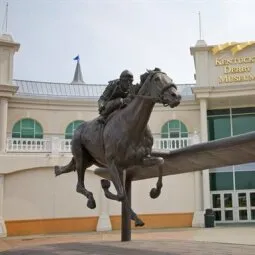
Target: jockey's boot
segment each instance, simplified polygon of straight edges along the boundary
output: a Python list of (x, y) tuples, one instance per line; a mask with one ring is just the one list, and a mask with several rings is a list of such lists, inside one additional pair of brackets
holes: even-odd
[(97, 123), (105, 124), (106, 122), (106, 118), (102, 115), (100, 115), (97, 120), (99, 122)]

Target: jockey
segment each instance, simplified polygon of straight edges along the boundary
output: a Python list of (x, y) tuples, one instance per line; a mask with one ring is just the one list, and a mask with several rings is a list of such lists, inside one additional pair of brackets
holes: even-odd
[[(114, 80), (110, 81), (108, 85), (101, 96), (100, 97), (98, 101), (98, 105), (100, 117), (99, 116), (98, 121), (101, 123), (105, 123), (105, 121), (108, 115), (112, 112), (118, 108), (120, 108), (125, 107), (130, 100), (130, 99), (126, 97), (128, 96), (131, 86), (133, 86), (133, 74), (128, 70), (124, 70), (120, 75), (119, 79)], [(111, 100), (111, 105), (110, 103)]]

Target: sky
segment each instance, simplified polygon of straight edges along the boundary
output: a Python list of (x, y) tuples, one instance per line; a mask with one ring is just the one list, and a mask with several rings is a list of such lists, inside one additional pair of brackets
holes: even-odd
[[(72, 81), (76, 62), (72, 59), (79, 54), (84, 81), (89, 84), (105, 84), (110, 80), (117, 78), (125, 68), (134, 73), (135, 82), (139, 82), (139, 76), (147, 70), (158, 66), (171, 77), (176, 84), (194, 83), (194, 63), (193, 58), (190, 54), (190, 47), (195, 45), (199, 37), (199, 10), (201, 14), (202, 37), (208, 45), (217, 44), (233, 41), (244, 41), (255, 40), (254, 30), (255, 24), (255, 18), (254, 14), (255, 0), (9, 0), (8, 19), (8, 33), (12, 35), (15, 41), (21, 44), (20, 49), (15, 55), (14, 64), (14, 79), (59, 82), (68, 83)], [(6, 0), (0, 0), (0, 30), (3, 22)]]

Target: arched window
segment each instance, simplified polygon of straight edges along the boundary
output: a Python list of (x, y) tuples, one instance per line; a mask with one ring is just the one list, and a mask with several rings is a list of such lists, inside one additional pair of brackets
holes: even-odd
[(80, 124), (84, 122), (85, 121), (80, 120), (76, 120), (76, 121), (71, 122), (67, 127), (65, 131), (65, 139), (72, 139), (73, 134), (76, 129)]
[(171, 120), (164, 124), (161, 129), (161, 138), (179, 138), (188, 137), (188, 132), (187, 128), (184, 123), (179, 120)]
[(43, 138), (43, 131), (42, 127), (40, 123), (33, 119), (27, 118), (23, 119), (19, 120), (21, 121), (16, 122), (12, 130), (12, 137), (15, 138), (39, 138), (39, 139)]

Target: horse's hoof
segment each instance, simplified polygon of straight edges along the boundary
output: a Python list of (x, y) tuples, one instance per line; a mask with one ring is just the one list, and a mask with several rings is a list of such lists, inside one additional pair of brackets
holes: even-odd
[(58, 177), (56, 176), (60, 175), (60, 167), (58, 166), (54, 166), (55, 177)]
[(143, 221), (138, 218), (139, 219), (136, 219), (135, 223), (135, 227), (141, 227), (145, 225)]
[(103, 189), (109, 189), (110, 185), (110, 181), (106, 180), (107, 179), (102, 179), (101, 181), (101, 185)]
[(152, 188), (150, 192), (150, 197), (153, 199), (158, 198), (161, 192), (161, 190), (156, 188)]
[(92, 198), (93, 199), (89, 199), (87, 203), (87, 207), (91, 209), (95, 209), (96, 207), (96, 203), (94, 199)]

